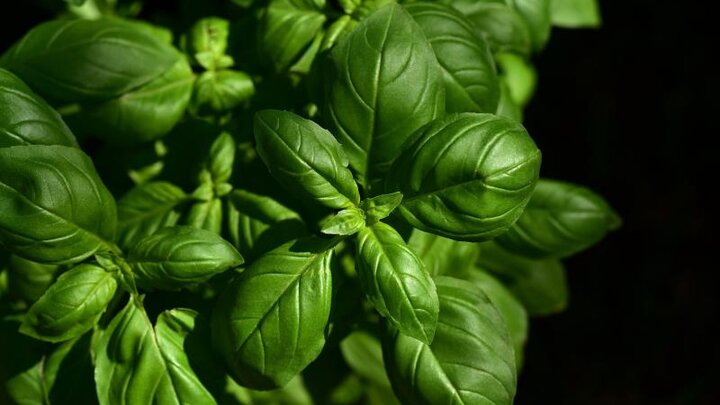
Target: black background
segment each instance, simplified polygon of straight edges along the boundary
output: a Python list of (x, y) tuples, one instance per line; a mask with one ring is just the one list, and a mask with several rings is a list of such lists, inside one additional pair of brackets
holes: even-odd
[[(566, 313), (533, 321), (516, 403), (521, 404), (720, 404), (720, 347), (711, 328), (717, 321), (719, 279), (713, 226), (718, 210), (708, 192), (718, 185), (718, 154), (711, 140), (720, 136), (716, 124), (720, 109), (716, 98), (720, 92), (718, 64), (710, 61), (720, 52), (715, 14), (708, 8), (712, 2), (649, 0), (601, 0), (604, 22), (602, 30), (555, 30), (547, 49), (536, 58), (540, 80), (536, 96), (527, 109), (525, 124), (544, 153), (543, 175), (586, 184), (605, 196), (624, 218), (624, 227), (591, 250), (567, 261), (572, 299)], [(11, 2), (0, 18), (0, 49), (4, 49), (38, 21), (50, 18), (30, 2)]]

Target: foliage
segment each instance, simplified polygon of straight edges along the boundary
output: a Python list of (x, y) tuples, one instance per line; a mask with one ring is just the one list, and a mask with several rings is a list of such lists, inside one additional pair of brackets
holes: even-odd
[(529, 58), (547, 44), (553, 24), (565, 27), (597, 26), (600, 16), (593, 0), (450, 0), (428, 1), (357, 0), (181, 1), (178, 7), (162, 11), (140, 1), (70, 0), (40, 3), (60, 13), (54, 21), (40, 21), (0, 55), (0, 402), (27, 404), (97, 403), (102, 404), (512, 404), (531, 316), (548, 315), (566, 308), (568, 295), (562, 259), (585, 250), (621, 224), (604, 198), (585, 187), (541, 177), (541, 151), (519, 121), (538, 80)]

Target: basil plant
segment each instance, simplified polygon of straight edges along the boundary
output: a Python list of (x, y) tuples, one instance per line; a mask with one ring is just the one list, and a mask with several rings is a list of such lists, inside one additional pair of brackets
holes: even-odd
[(604, 198), (582, 186), (541, 176), (541, 151), (521, 123), (523, 108), (532, 95), (537, 77), (529, 59), (548, 42), (552, 27), (597, 26), (599, 18), (594, 0), (454, 0), (397, 2), (392, 0), (216, 0), (162, 10), (139, 1), (77, 0), (40, 3), (59, 18), (39, 22), (0, 55), (0, 402), (23, 404), (512, 404), (531, 318), (564, 310), (568, 295), (562, 259), (591, 247), (621, 223)]

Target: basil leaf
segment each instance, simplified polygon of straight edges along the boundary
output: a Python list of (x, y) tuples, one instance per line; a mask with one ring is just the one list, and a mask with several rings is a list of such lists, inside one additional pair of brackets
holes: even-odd
[(400, 235), (391, 226), (379, 222), (359, 231), (357, 238), (357, 271), (363, 289), (374, 306), (381, 315), (387, 318), (390, 323), (406, 334), (426, 343), (432, 342), (437, 322), (438, 306), (437, 295), (433, 281), (420, 260), (407, 246)]
[(537, 82), (537, 74), (533, 66), (523, 58), (517, 55), (506, 53), (494, 55), (501, 72), (501, 78), (509, 91), (509, 96), (518, 106), (523, 107), (529, 102), (533, 95)]
[(196, 58), (197, 62), (204, 68), (209, 70), (213, 70), (223, 66), (223, 62), (227, 57), (225, 53), (227, 49), (230, 26), (229, 21), (225, 19), (216, 17), (207, 17), (199, 20), (194, 24), (189, 33), (188, 44), (188, 53)]
[(341, 146), (330, 133), (311, 121), (286, 111), (266, 110), (255, 113), (255, 123), (254, 127), (258, 153), (274, 177), (288, 190), (299, 195), (305, 195), (326, 206), (337, 209), (349, 208), (358, 204), (360, 200), (358, 188), (354, 181), (350, 170), (346, 167), (348, 163)]
[(226, 361), (235, 379), (243, 385), (257, 389), (268, 389), (284, 386), (320, 354), (325, 342), (325, 329), (329, 319), (332, 294), (330, 265), (332, 250), (328, 249), (327, 242), (319, 239), (301, 239), (283, 245), (267, 253), (257, 260), (232, 283), (217, 302), (213, 314), (212, 327), (214, 344)]
[(431, 47), (419, 27), (400, 5), (390, 5), (373, 13), (340, 41), (330, 53), (332, 72), (328, 78), (326, 110), (325, 117), (332, 131), (346, 150), (351, 166), (357, 174), (361, 184), (368, 186), (372, 180), (387, 172), (405, 141), (414, 131), (443, 113), (445, 101), (441, 70)]
[(363, 211), (358, 208), (348, 208), (337, 213), (322, 224), (321, 232), (325, 234), (334, 235), (352, 235), (360, 231), (365, 225), (365, 216)]
[(193, 98), (193, 109), (199, 114), (206, 114), (214, 112), (224, 112), (233, 109), (249, 99), (255, 92), (253, 81), (246, 73), (232, 70), (223, 70), (219, 71), (208, 71), (201, 74), (195, 83)]
[(4, 106), (0, 111), (0, 148), (21, 145), (60, 145), (72, 147), (78, 147), (74, 136), (63, 121), (58, 113), (54, 110), (42, 99), (33, 92), (18, 78), (10, 72), (0, 68), (0, 105)]
[(460, 274), (472, 267), (478, 254), (479, 250), (475, 243), (458, 241), (440, 236), (424, 232), (414, 228), (408, 241), (408, 245), (417, 255), (423, 262), (428, 273), (434, 277), (445, 274), (452, 275)]
[(30, 309), (24, 319), (20, 328), (21, 332), (34, 338), (51, 342), (56, 342), (68, 340), (83, 334), (95, 325), (113, 297), (117, 288), (117, 283), (113, 275), (102, 268), (91, 264), (81, 264), (62, 274), (57, 280)]
[(140, 239), (130, 250), (127, 256), (127, 262), (135, 273), (137, 284), (143, 288), (167, 290), (177, 289), (188, 285), (208, 281), (212, 276), (243, 264), (243, 258), (232, 245), (215, 233), (205, 230), (182, 226), (175, 226), (160, 229), (152, 235)]
[(214, 198), (209, 201), (203, 201), (194, 203), (190, 210), (187, 220), (187, 224), (198, 229), (203, 229), (219, 235), (222, 227), (222, 204), (221, 200), (217, 198)]
[(523, 111), (520, 106), (513, 98), (512, 92), (507, 84), (506, 79), (501, 81), (500, 88), (500, 99), (498, 104), (498, 108), (495, 114), (499, 116), (505, 117), (518, 122), (523, 122)]
[(228, 197), (228, 216), (230, 240), (245, 258), (250, 261), (275, 248), (285, 243), (298, 238), (309, 233), (299, 214), (270, 197), (259, 195), (243, 190), (234, 190)]
[(232, 174), (236, 151), (236, 145), (232, 136), (227, 132), (223, 132), (216, 139), (211, 146), (209, 154), (209, 161), (207, 165), (210, 173), (215, 184), (220, 184), (229, 181)]
[(116, 223), (116, 210), (115, 201), (96, 173), (92, 161), (78, 149), (62, 146), (41, 146), (30, 145), (0, 148), (0, 213), (0, 242), (10, 251), (24, 258), (38, 262), (59, 264), (78, 262), (88, 257), (101, 248), (106, 248), (115, 235)]
[(202, 404), (216, 404), (214, 398), (203, 386), (193, 370), (183, 349), (183, 345), (188, 334), (193, 331), (195, 312), (188, 310), (178, 309), (164, 312), (158, 317), (155, 330), (144, 309), (131, 299), (123, 310), (117, 314), (99, 340), (96, 350), (95, 378), (98, 398), (101, 405), (148, 404), (152, 403), (163, 404), (191, 403)]
[(531, 195), (539, 174), (540, 152), (522, 125), (507, 119), (489, 114), (465, 113), (451, 115), (438, 119), (418, 132), (395, 162), (387, 179), (386, 190), (400, 190), (404, 196), (403, 202), (395, 212), (412, 225), (424, 231), (455, 239), (472, 241), (490, 239), (506, 231), (520, 216)]
[(581, 251), (598, 242), (611, 230), (618, 229), (621, 220), (601, 196), (584, 187), (556, 180), (540, 179), (534, 193), (523, 214), (511, 229), (496, 239), (499, 244), (509, 251), (536, 258), (551, 257), (566, 257)]
[(80, 102), (113, 98), (129, 92), (155, 79), (177, 62), (178, 54), (173, 48), (120, 20), (100, 18), (95, 20), (84, 19), (58, 20), (42, 23), (31, 30), (0, 59), (0, 64), (16, 74), (42, 96), (53, 102)]
[(472, 24), (476, 32), (484, 37), (494, 53), (503, 52), (515, 53), (526, 56), (530, 54), (532, 46), (530, 29), (520, 13), (512, 6), (498, 2), (489, 2), (468, 0), (452, 1), (452, 6), (460, 10)]
[(118, 144), (134, 144), (154, 140), (167, 134), (182, 118), (189, 103), (195, 78), (187, 61), (177, 56), (178, 60), (163, 73), (140, 87), (132, 89), (118, 97), (96, 104), (86, 104), (73, 122), (80, 128), (110, 142)]
[(497, 279), (487, 272), (475, 268), (463, 274), (462, 278), (471, 282), (482, 290), (488, 297), (505, 321), (510, 339), (512, 341), (518, 368), (522, 365), (523, 351), (528, 335), (529, 321), (527, 312), (520, 301)]
[(306, 48), (321, 29), (326, 19), (325, 15), (321, 12), (325, 2), (321, 1), (316, 2), (308, 0), (271, 0), (260, 25), (260, 48), (270, 59), (273, 63), (276, 71), (280, 72), (286, 70), (298, 57), (302, 51)]
[(478, 266), (489, 271), (498, 277), (521, 302), (531, 316), (542, 316), (561, 312), (567, 307), (568, 299), (568, 287), (564, 267), (560, 261), (553, 259), (545, 259), (541, 260), (525, 258), (511, 253), (494, 243), (483, 243), (477, 262)]
[(448, 6), (438, 3), (414, 3), (405, 7), (421, 28), (430, 43), (442, 69), (446, 98), (446, 111), (451, 112), (495, 112), (500, 94), (498, 78), (490, 49), (483, 38), (475, 33), (470, 23), (462, 14)]
[(38, 263), (13, 255), (10, 259), (7, 267), (8, 271), (8, 278), (9, 290), (16, 296), (29, 302), (36, 302), (53, 282), (56, 275), (61, 268), (56, 265), (50, 265)]
[(531, 42), (533, 50), (537, 51), (542, 50), (549, 39), (551, 30), (551, 20), (550, 11), (551, 3), (555, 0), (505, 0), (508, 5), (513, 6), (525, 22), (528, 28)]
[(566, 28), (596, 28), (601, 26), (601, 15), (598, 2), (597, 0), (551, 0), (551, 20), (553, 25)]
[(390, 388), (390, 383), (386, 374), (382, 354), (382, 347), (380, 341), (370, 334), (364, 331), (355, 331), (342, 340), (340, 344), (343, 358), (353, 371), (366, 380), (377, 386)]
[(383, 194), (370, 198), (366, 199), (361, 202), (361, 207), (367, 218), (367, 223), (371, 225), (389, 216), (401, 203), (403, 196), (400, 192), (392, 192), (394, 193)]
[(183, 190), (168, 182), (151, 182), (143, 184), (132, 189), (118, 201), (118, 245), (125, 249), (129, 248), (141, 238), (151, 235), (161, 228), (176, 225), (180, 217), (179, 207), (188, 198)]
[(466, 281), (441, 276), (436, 280), (440, 302), (440, 317), (434, 341), (430, 346), (396, 331), (384, 343), (383, 351), (386, 367), (395, 393), (403, 403), (422, 404), (490, 404), (497, 405), (512, 404), (516, 388), (516, 371), (513, 351), (503, 319), (493, 306), (487, 296)]

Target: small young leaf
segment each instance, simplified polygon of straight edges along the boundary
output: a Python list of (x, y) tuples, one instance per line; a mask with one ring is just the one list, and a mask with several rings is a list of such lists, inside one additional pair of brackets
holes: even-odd
[(531, 99), (535, 90), (537, 79), (537, 74), (534, 67), (525, 59), (517, 55), (505, 53), (495, 55), (501, 74), (501, 79), (507, 87), (511, 99), (521, 108), (525, 106)]
[(203, 229), (212, 232), (216, 234), (220, 234), (222, 226), (222, 202), (219, 198), (214, 198), (209, 201), (201, 201), (193, 204), (188, 214), (187, 225), (191, 226), (198, 229)]
[(266, 110), (255, 113), (255, 137), (257, 144), (257, 151), (274, 177), (289, 190), (300, 195), (306, 195), (318, 202), (331, 208), (339, 209), (348, 208), (359, 204), (360, 200), (358, 188), (348, 167), (348, 163), (342, 148), (329, 132), (313, 122), (289, 112), (273, 110)]
[(469, 404), (512, 405), (516, 387), (516, 369), (513, 351), (503, 319), (491, 303), (488, 297), (467, 281), (444, 277), (436, 279), (440, 304), (440, 316), (434, 342), (429, 345), (396, 331), (384, 341), (383, 350), (386, 367), (395, 393), (404, 404)]
[(91, 264), (81, 264), (61, 275), (57, 280), (29, 310), (20, 328), (21, 332), (34, 338), (51, 342), (65, 341), (81, 335), (93, 327), (105, 310), (107, 305), (113, 297), (117, 288), (117, 283), (113, 275), (102, 268)]
[(363, 200), (361, 204), (361, 208), (365, 213), (366, 219), (368, 224), (371, 225), (389, 216), (401, 203), (403, 196), (401, 192), (392, 192), (394, 193), (384, 194)]
[(530, 259), (510, 253), (493, 242), (481, 243), (481, 250), (477, 261), (477, 265), (497, 276), (521, 302), (531, 316), (540, 316), (554, 314), (562, 311), (567, 307), (568, 297), (568, 289), (564, 266), (560, 261), (553, 259)]
[(353, 207), (345, 209), (330, 218), (322, 224), (321, 232), (325, 234), (334, 235), (352, 235), (360, 231), (365, 225), (365, 217), (362, 210)]
[(43, 146), (29, 145), (0, 148), (0, 229), (0, 242), (10, 251), (24, 258), (43, 263), (61, 264), (78, 262), (90, 256), (98, 250), (106, 247), (115, 237), (117, 215), (115, 201), (98, 176), (91, 160), (79, 149), (62, 146)]
[(442, 69), (446, 98), (446, 112), (478, 112), (495, 113), (500, 93), (497, 74), (490, 49), (484, 39), (474, 31), (469, 21), (460, 13), (449, 6), (438, 3), (418, 3), (409, 4), (406, 9), (419, 25), (430, 43)]
[(444, 112), (445, 96), (440, 67), (431, 47), (420, 28), (400, 5), (394, 4), (382, 8), (373, 13), (340, 41), (330, 53), (332, 72), (327, 79), (327, 101), (324, 107), (326, 119), (332, 131), (346, 150), (351, 166), (358, 175), (360, 183), (367, 187), (372, 181), (387, 172), (406, 139), (416, 130)]
[(213, 232), (189, 227), (176, 226), (159, 229), (155, 234), (140, 239), (130, 250), (126, 259), (135, 273), (137, 284), (143, 288), (167, 290), (177, 289), (188, 285), (206, 281), (216, 274), (238, 266), (243, 263), (243, 258), (232, 245)]
[(352, 370), (364, 379), (377, 386), (390, 388), (390, 383), (387, 376), (382, 355), (382, 347), (380, 341), (375, 337), (364, 331), (355, 331), (346, 337), (340, 344), (343, 357)]
[(438, 302), (434, 283), (420, 260), (407, 246), (400, 235), (389, 225), (379, 222), (371, 226), (361, 229), (357, 237), (357, 269), (360, 281), (364, 291), (379, 313), (404, 333), (426, 343), (432, 342), (436, 327), (438, 312)]
[(596, 243), (610, 231), (616, 229), (620, 224), (620, 218), (599, 195), (584, 187), (560, 181), (541, 179), (538, 183), (532, 197), (523, 214), (510, 230), (496, 239), (497, 243), (512, 252), (535, 258), (552, 257), (565, 257), (576, 253)]
[(144, 309), (131, 299), (123, 310), (118, 313), (101, 336), (96, 348), (95, 378), (100, 405), (168, 404), (216, 404), (215, 400), (200, 382), (192, 368), (183, 347), (186, 338), (193, 330), (196, 313), (190, 310), (178, 309), (164, 312), (158, 318), (155, 330)]
[(230, 285), (218, 301), (213, 312), (212, 327), (214, 345), (225, 359), (235, 380), (248, 387), (258, 389), (270, 389), (284, 386), (319, 355), (325, 343), (325, 329), (328, 322), (332, 297), (330, 263), (332, 251), (322, 239), (301, 239), (286, 244), (267, 253), (257, 260)]
[(396, 160), (386, 182), (386, 190), (400, 190), (405, 197), (396, 212), (410, 224), (424, 231), (459, 240), (477, 241), (490, 239), (506, 231), (519, 217), (530, 198), (539, 174), (540, 152), (522, 125), (507, 119), (489, 114), (466, 113), (449, 115), (435, 121), (416, 133), (403, 152)]
[(246, 73), (232, 70), (223, 70), (219, 71), (210, 71), (202, 73), (195, 82), (193, 98), (193, 110), (200, 114), (221, 113), (233, 109), (249, 99), (255, 92), (253, 81)]
[(180, 217), (179, 206), (189, 199), (183, 190), (167, 182), (151, 182), (135, 187), (118, 201), (118, 245), (124, 249), (129, 248), (141, 238), (151, 235), (161, 228), (176, 225)]
[(236, 153), (236, 145), (232, 136), (226, 132), (222, 132), (216, 139), (211, 146), (209, 154), (209, 160), (207, 166), (210, 173), (215, 184), (220, 184), (229, 181), (231, 177)]
[(38, 96), (18, 78), (10, 72), (0, 68), (0, 105), (7, 107), (0, 109), (0, 148), (4, 147), (22, 145), (59, 145), (73, 147), (78, 147), (74, 136), (56, 111), (51, 108), (45, 101)]
[(230, 25), (228, 20), (216, 17), (207, 17), (199, 20), (194, 24), (190, 31), (188, 41), (188, 53), (195, 56), (202, 67), (209, 70), (215, 70), (218, 66), (218, 62), (222, 61), (227, 48), (230, 29)]

